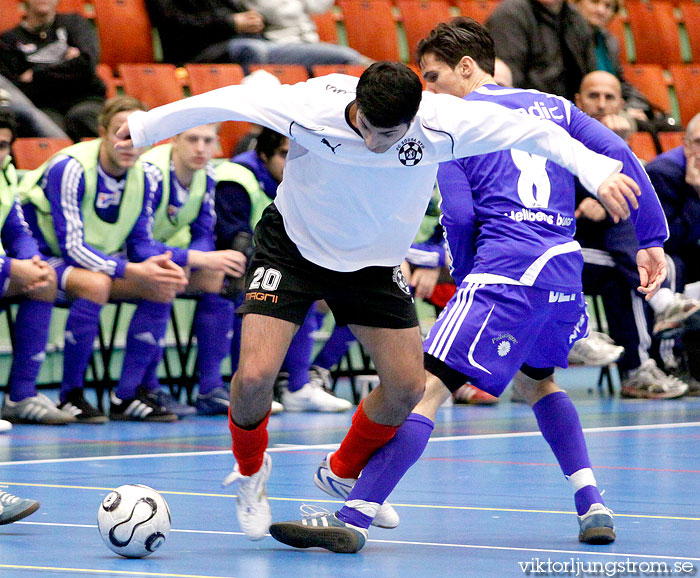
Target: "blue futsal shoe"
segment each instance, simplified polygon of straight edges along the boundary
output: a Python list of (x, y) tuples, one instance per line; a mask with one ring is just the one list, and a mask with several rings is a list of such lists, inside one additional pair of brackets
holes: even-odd
[(228, 415), (230, 404), (228, 389), (222, 386), (216, 388), (207, 394), (198, 394), (195, 404), (196, 410), (199, 415)]
[(365, 545), (368, 535), (368, 530), (339, 520), (335, 515), (325, 510), (303, 505), (301, 509), (305, 517), (299, 521), (280, 522), (272, 524), (269, 529), (271, 536), (278, 541), (296, 548), (320, 547), (338, 553), (356, 553)]
[(147, 397), (170, 414), (174, 414), (179, 419), (196, 414), (197, 410), (195, 407), (181, 403), (177, 400), (168, 392), (162, 389), (160, 389), (153, 391), (148, 391)]
[(39, 509), (40, 505), (37, 501), (29, 499), (23, 499), (4, 491), (0, 490), (0, 525), (8, 524), (22, 519), (30, 515)]
[(578, 516), (578, 520), (580, 528), (579, 541), (591, 544), (605, 544), (613, 542), (616, 538), (614, 527), (613, 511), (600, 503), (594, 503), (584, 515)]
[[(326, 493), (334, 497), (340, 498), (345, 501), (348, 497), (357, 480), (353, 478), (342, 478), (334, 474), (330, 467), (330, 462), (331, 452), (323, 459), (314, 475), (314, 482), (317, 487)], [(395, 528), (399, 525), (400, 519), (398, 514), (391, 504), (384, 502), (380, 507), (372, 522), (373, 526), (389, 529)]]

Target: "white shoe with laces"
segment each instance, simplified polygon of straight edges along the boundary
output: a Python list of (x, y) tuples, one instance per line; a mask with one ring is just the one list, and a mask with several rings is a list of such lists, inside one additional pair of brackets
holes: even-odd
[(568, 361), (570, 365), (599, 366), (605, 366), (615, 362), (621, 357), (624, 352), (624, 347), (615, 345), (612, 339), (606, 334), (594, 331), (591, 331), (588, 337), (577, 340), (574, 344), (568, 356)]
[(669, 399), (681, 397), (688, 392), (688, 384), (673, 376), (666, 374), (658, 367), (653, 359), (647, 359), (637, 368), (629, 373), (627, 377), (622, 380), (621, 387), (621, 397), (626, 398)]
[(281, 398), (282, 405), (286, 411), (295, 411), (302, 412), (306, 411), (319, 412), (341, 412), (346, 411), (352, 408), (352, 404), (347, 400), (335, 396), (321, 387), (320, 383), (316, 382), (311, 382), (306, 384), (301, 388), (292, 392), (287, 389), (282, 389)]
[(700, 301), (688, 297), (680, 293), (674, 293), (671, 303), (662, 311), (655, 314), (653, 333), (662, 337), (672, 337), (686, 329), (697, 330), (700, 324)]
[[(334, 474), (329, 466), (332, 452), (323, 459), (314, 475), (314, 483), (320, 489), (331, 496), (339, 498), (345, 501), (349, 495), (357, 480), (352, 478), (342, 478)], [(395, 528), (399, 525), (400, 519), (398, 514), (391, 504), (384, 502), (380, 507), (372, 522), (373, 526), (389, 529)]]
[(235, 465), (233, 472), (226, 477), (222, 483), (223, 487), (238, 482), (237, 513), (240, 526), (246, 536), (252, 540), (260, 540), (267, 534), (271, 521), (271, 511), (266, 491), (266, 483), (269, 478), (271, 470), (271, 456), (266, 452), (260, 470), (250, 476), (245, 476), (240, 473), (238, 464)]

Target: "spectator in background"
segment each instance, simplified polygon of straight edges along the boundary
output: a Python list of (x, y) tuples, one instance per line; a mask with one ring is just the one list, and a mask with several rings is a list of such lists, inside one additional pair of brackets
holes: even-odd
[(573, 99), (585, 74), (596, 69), (596, 58), (592, 32), (586, 20), (564, 0), (503, 0), (489, 17), (487, 26), (495, 41), (496, 53), (511, 69), (514, 87), (535, 89)]
[(684, 145), (662, 154), (648, 164), (646, 168), (650, 178), (656, 190), (669, 223), (670, 235), (665, 244), (665, 249), (674, 261), (675, 269), (669, 271), (669, 277), (675, 276), (676, 287), (681, 290), (686, 284), (700, 280), (700, 113), (694, 116), (688, 124), (685, 138)]
[(629, 114), (625, 113), (621, 83), (614, 75), (608, 72), (600, 70), (587, 74), (583, 79), (579, 90), (575, 97), (575, 104), (590, 116), (606, 126), (627, 142), (632, 132), (636, 132), (637, 126), (636, 120)]
[[(310, 73), (312, 65), (321, 64), (360, 64), (369, 65), (371, 60), (349, 47), (336, 44), (320, 42), (311, 14), (327, 12), (332, 9), (335, 0), (288, 0), (284, 2), (277, 0), (243, 0), (242, 5), (261, 14), (265, 23), (263, 34), (264, 38), (275, 46), (276, 59), (268, 58), (269, 62), (300, 64), (306, 66)], [(259, 46), (261, 53), (268, 52), (270, 44), (266, 43)], [(278, 49), (284, 49), (284, 54), (279, 54)]]
[(247, 69), (249, 65), (259, 63), (302, 64), (309, 67), (315, 64), (330, 63), (354, 63), (367, 61), (360, 54), (345, 48), (326, 44), (306, 44), (308, 35), (299, 31), (288, 31), (298, 39), (294, 42), (288, 37), (284, 40), (277, 36), (270, 38), (265, 37), (266, 20), (257, 9), (258, 5), (264, 10), (273, 27), (273, 36), (279, 33), (287, 15), (296, 14), (297, 25), (302, 21), (307, 8), (295, 2), (249, 2), (255, 9), (241, 7), (229, 0), (147, 0), (146, 4), (152, 21), (159, 33), (165, 60), (177, 64), (189, 62), (203, 62), (207, 63), (226, 62), (238, 63)]
[(1, 37), (9, 49), (0, 51), (0, 61), (7, 76), (34, 104), (48, 115), (75, 141), (98, 134), (98, 118), (105, 96), (105, 85), (96, 73), (99, 48), (97, 36), (91, 24), (79, 14), (56, 14), (57, 0), (26, 0), (27, 11), (22, 21), (18, 26), (7, 31)]
[[(632, 224), (628, 221), (613, 223), (599, 202), (585, 192), (579, 185), (577, 189), (577, 228), (575, 238), (582, 247), (584, 265), (582, 277), (585, 293), (601, 295), (606, 311), (615, 311), (607, 319), (611, 338), (624, 348), (625, 354), (617, 363), (622, 376), (621, 397), (662, 399), (683, 396), (688, 390), (688, 384), (663, 372), (649, 354), (652, 343), (649, 327), (650, 309), (653, 313), (655, 333), (663, 333), (687, 323), (692, 323), (700, 310), (700, 302), (672, 291), (668, 282), (647, 302), (636, 290), (640, 283), (635, 258), (638, 245)], [(628, 139), (637, 121), (625, 114), (620, 82), (614, 75), (604, 71), (595, 71), (585, 76), (575, 102), (580, 109), (615, 132), (624, 140)]]

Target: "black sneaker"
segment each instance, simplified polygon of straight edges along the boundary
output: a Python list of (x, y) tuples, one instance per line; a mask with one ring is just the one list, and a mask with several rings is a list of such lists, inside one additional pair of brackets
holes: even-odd
[(59, 404), (57, 408), (68, 413), (75, 417), (77, 423), (94, 424), (99, 424), (106, 423), (108, 420), (105, 414), (98, 410), (85, 400), (83, 389), (78, 388), (69, 392), (66, 397), (66, 401)]
[(113, 392), (110, 397), (110, 416), (110, 420), (135, 421), (166, 422), (173, 422), (178, 420), (177, 416), (156, 403), (148, 394), (148, 390), (142, 386), (137, 389), (136, 397), (132, 399), (121, 400)]

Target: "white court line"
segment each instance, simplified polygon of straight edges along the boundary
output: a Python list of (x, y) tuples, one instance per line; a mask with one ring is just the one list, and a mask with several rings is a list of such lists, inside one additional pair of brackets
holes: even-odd
[[(573, 550), (547, 549), (499, 546), (472, 544), (459, 544), (449, 543), (400, 540), (370, 539), (367, 542), (374, 543), (415, 546), (503, 551), (537, 553), (614, 557), (639, 558), (655, 560), (700, 561), (700, 557), (669, 556), (658, 554), (642, 554), (619, 552), (603, 552), (591, 550), (585, 550), (581, 551)], [(45, 526), (71, 527), (96, 529), (97, 525), (47, 523), (43, 522), (15, 522), (14, 524)], [(208, 534), (245, 536), (242, 532), (171, 529), (171, 532), (178, 533)]]
[[(64, 463), (140, 459), (155, 459), (223, 455), (231, 455), (231, 449), (206, 451), (147, 454), (132, 454), (120, 455), (30, 460), (0, 462), (0, 467), (6, 466)], [(700, 422), (683, 422), (679, 423), (655, 424), (583, 428), (584, 433), (598, 433), (622, 431), (637, 431), (681, 428), (700, 427)], [(541, 432), (536, 431), (532, 432), (523, 432), (454, 436), (431, 438), (428, 443), (439, 443), (443, 442), (498, 439), (541, 436)], [(271, 453), (279, 453), (293, 451), (305, 451), (317, 449), (336, 449), (340, 444), (294, 445), (280, 444), (276, 446), (266, 450)]]

